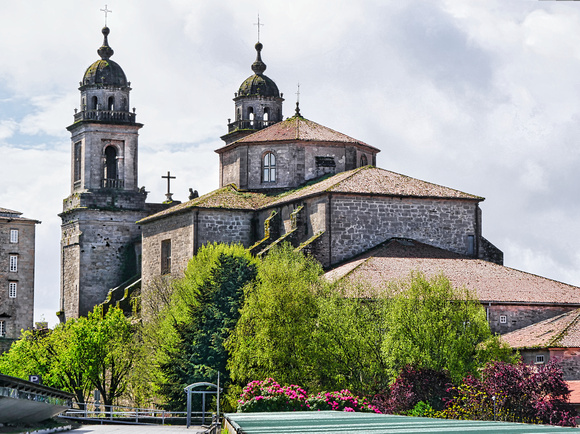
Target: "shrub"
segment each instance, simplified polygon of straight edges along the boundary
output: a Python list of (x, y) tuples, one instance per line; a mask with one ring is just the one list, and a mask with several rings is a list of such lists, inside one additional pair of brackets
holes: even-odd
[(396, 380), (385, 393), (375, 395), (373, 402), (383, 413), (398, 414), (407, 414), (417, 406), (419, 402), (423, 402), (436, 411), (441, 410), (445, 407), (446, 402), (451, 396), (448, 391), (452, 384), (451, 377), (447, 371), (438, 371), (431, 369), (422, 369), (407, 365), (402, 370)]
[(308, 398), (307, 403), (310, 410), (327, 410), (344, 411), (348, 412), (352, 411), (361, 412), (373, 412), (380, 413), (380, 411), (374, 406), (370, 404), (366, 398), (362, 397), (357, 397), (348, 390), (344, 389), (339, 392), (321, 392), (314, 396)]
[(261, 381), (252, 381), (244, 388), (238, 403), (238, 412), (290, 411), (323, 410), (332, 410), (350, 412), (380, 412), (364, 398), (358, 397), (346, 389), (339, 392), (321, 392), (314, 396), (309, 397), (305, 390), (296, 385), (282, 386), (271, 378)]
[(472, 377), (467, 377), (461, 386), (452, 389), (453, 396), (443, 414), (444, 417), (459, 419), (500, 420), (533, 423), (542, 423), (566, 426), (575, 426), (576, 411), (568, 401), (570, 392), (563, 378), (563, 373), (557, 361), (551, 360), (547, 365), (537, 368), (520, 362), (514, 365), (502, 362), (495, 362), (487, 364), (483, 371), (481, 381)]

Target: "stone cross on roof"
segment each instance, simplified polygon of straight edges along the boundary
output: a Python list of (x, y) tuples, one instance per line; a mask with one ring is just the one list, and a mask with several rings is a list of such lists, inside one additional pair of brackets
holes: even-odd
[(164, 179), (167, 179), (167, 191), (166, 195), (167, 201), (171, 202), (172, 200), (172, 194), (170, 191), (170, 183), (171, 179), (176, 179), (176, 177), (170, 175), (170, 171), (168, 171), (167, 174), (167, 176), (160, 176)]

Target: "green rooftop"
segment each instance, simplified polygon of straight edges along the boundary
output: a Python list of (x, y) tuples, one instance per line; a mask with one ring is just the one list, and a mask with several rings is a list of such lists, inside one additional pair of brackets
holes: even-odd
[(304, 412), (227, 413), (225, 416), (230, 425), (230, 434), (271, 434), (281, 433), (304, 434), (319, 434), (347, 433), (358, 434), (401, 433), (409, 434), (420, 433), (514, 433), (518, 434), (533, 433), (546, 433), (559, 432), (580, 433), (580, 429), (551, 426), (487, 421), (470, 421), (426, 418), (364, 413), (349, 413), (334, 411)]

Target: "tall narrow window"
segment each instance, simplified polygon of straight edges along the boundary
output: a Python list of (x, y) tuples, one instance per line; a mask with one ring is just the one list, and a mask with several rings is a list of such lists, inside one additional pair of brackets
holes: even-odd
[(81, 164), (82, 142), (78, 142), (74, 144), (74, 181), (80, 181), (81, 177)]
[(108, 110), (112, 111), (113, 109), (114, 111), (114, 97), (112, 96), (108, 98)]
[(163, 240), (161, 244), (161, 273), (162, 275), (171, 273), (171, 240)]
[(19, 233), (18, 229), (11, 229), (10, 232), (10, 243), (14, 243), (12, 244), (18, 243), (19, 237)]
[(8, 292), (9, 298), (16, 298), (17, 296), (17, 282), (9, 282)]
[(264, 111), (263, 119), (264, 121), (268, 121), (269, 119), (269, 108), (265, 108)]
[(360, 165), (361, 167), (364, 166), (368, 165), (368, 161), (366, 155), (363, 154), (361, 157), (360, 161)]
[(474, 255), (475, 251), (475, 236), (473, 235), (468, 235), (467, 238), (467, 254), (470, 255)]
[(267, 152), (263, 158), (263, 182), (276, 182), (276, 158), (275, 154), (271, 152)]
[(114, 146), (108, 146), (105, 150), (105, 176), (104, 176), (106, 180), (113, 180), (117, 179), (117, 154), (116, 150)]
[(249, 107), (248, 110), (248, 118), (250, 121), (250, 126), (253, 126), (254, 124), (254, 112), (253, 107)]
[(9, 255), (9, 271), (12, 272), (17, 272), (18, 270), (18, 255)]
[(5, 337), (6, 335), (6, 324), (5, 320), (0, 320), (0, 337)]
[(98, 100), (97, 96), (93, 96), (91, 99), (91, 109), (95, 110), (98, 109)]

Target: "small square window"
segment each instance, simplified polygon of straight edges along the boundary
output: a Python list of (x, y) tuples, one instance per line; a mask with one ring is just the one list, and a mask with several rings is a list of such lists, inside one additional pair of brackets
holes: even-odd
[(502, 324), (506, 324), (507, 322), (507, 316), (505, 315), (500, 315), (499, 320), (500, 323)]
[(537, 364), (544, 364), (544, 355), (536, 355), (535, 362)]
[(17, 282), (9, 282), (9, 290), (8, 292), (9, 298), (16, 298), (17, 296)]
[(10, 232), (10, 243), (18, 243), (19, 232), (18, 229), (11, 229)]
[(16, 255), (10, 255), (9, 260), (9, 271), (12, 272), (17, 272), (18, 270), (18, 256)]

